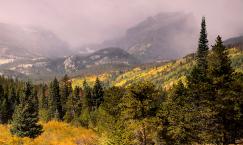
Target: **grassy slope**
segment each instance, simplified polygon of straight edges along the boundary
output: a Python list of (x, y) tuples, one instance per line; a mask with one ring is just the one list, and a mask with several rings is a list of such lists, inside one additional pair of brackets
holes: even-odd
[[(174, 61), (171, 61), (165, 64), (158, 66), (147, 67), (145, 68), (141, 67), (137, 67), (125, 72), (105, 73), (101, 74), (98, 76), (101, 80), (107, 84), (111, 85), (120, 86), (126, 86), (132, 83), (135, 83), (139, 81), (146, 80), (151, 81), (156, 84), (165, 88), (169, 88), (175, 83), (179, 80), (185, 81), (185, 76), (189, 73), (191, 68), (192, 68), (194, 62), (193, 59), (193, 55), (189, 55), (185, 57)], [(239, 49), (233, 48), (229, 50), (229, 56), (231, 57), (232, 61), (232, 65), (236, 70), (237, 71), (243, 72), (243, 51)], [(94, 82), (97, 76), (93, 75), (91, 76), (72, 78), (73, 86), (82, 86), (83, 80), (85, 79), (92, 85)]]
[(96, 135), (93, 131), (82, 128), (73, 127), (65, 123), (53, 121), (43, 124), (44, 128), (44, 133), (35, 139), (25, 138), (19, 138), (11, 135), (9, 131), (9, 126), (4, 125), (0, 125), (0, 144), (3, 145), (91, 145), (95, 144), (97, 140), (97, 136)]

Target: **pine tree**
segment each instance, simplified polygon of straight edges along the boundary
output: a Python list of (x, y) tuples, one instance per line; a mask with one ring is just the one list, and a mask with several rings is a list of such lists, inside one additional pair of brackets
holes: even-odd
[(91, 117), (90, 116), (92, 109), (92, 89), (88, 84), (86, 81), (87, 80), (84, 80), (83, 85), (83, 92), (82, 107), (82, 111), (80, 117), (80, 122), (83, 127), (88, 127), (89, 125), (89, 123), (91, 119), (90, 119)]
[(41, 120), (43, 121), (47, 121), (49, 120), (49, 116), (48, 112), (49, 114), (48, 110), (49, 112), (48, 107), (49, 109), (48, 100), (48, 94), (47, 96), (48, 86), (45, 84), (41, 84), (38, 93), (39, 91), (38, 95), (39, 93), (39, 115)]
[(48, 101), (47, 90), (48, 88), (46, 84), (42, 85), (41, 84), (40, 92), (41, 90), (40, 94), (41, 92), (40, 97), (40, 102), (39, 100), (40, 104), (39, 106), (40, 108), (41, 109), (48, 109)]
[(207, 57), (209, 48), (208, 47), (208, 41), (207, 37), (206, 24), (205, 17), (202, 18), (202, 19), (200, 35), (198, 47), (196, 57), (196, 64), (193, 68), (192, 71), (188, 77), (189, 83), (190, 81), (189, 86), (192, 84), (193, 85), (198, 83), (198, 81), (201, 82), (206, 82), (208, 81), (206, 76), (207, 72), (208, 64)]
[(160, 109), (157, 114), (161, 121), (161, 123), (158, 127), (162, 129), (158, 131), (158, 135), (160, 138), (160, 142), (163, 143), (177, 145), (183, 145), (192, 144), (196, 141), (197, 141), (194, 137), (195, 132), (194, 132), (193, 128), (190, 127), (195, 114), (194, 114), (189, 110), (193, 109), (188, 96), (188, 92), (184, 85), (180, 80), (177, 85), (176, 84), (171, 92), (171, 93), (160, 106)]
[(223, 42), (220, 36), (218, 36), (216, 40), (216, 44), (212, 47), (212, 53), (210, 57), (209, 72), (209, 76), (212, 77), (217, 77), (215, 78), (214, 78), (213, 82), (215, 89), (218, 89), (224, 87), (229, 88), (230, 84), (231, 83), (233, 79), (232, 78), (234, 70), (233, 69), (231, 66), (231, 61), (229, 57), (228, 59), (228, 55), (226, 49), (226, 48), (223, 44)]
[[(208, 43), (207, 34), (206, 25), (206, 21), (204, 16), (202, 19), (201, 26), (201, 28), (199, 42), (197, 53), (197, 64), (198, 68), (200, 71), (202, 76), (201, 77), (205, 77), (206, 75), (207, 65), (208, 67), (207, 61), (208, 49), (209, 51)], [(202, 79), (204, 78), (200, 78)]]
[(0, 85), (0, 123), (4, 124), (8, 122), (8, 98), (6, 96), (4, 89), (2, 85)]
[(106, 139), (107, 144), (118, 144), (120, 145), (125, 144), (129, 144), (129, 142), (130, 141), (126, 142), (126, 138), (127, 132), (124, 122), (121, 116), (121, 110), (122, 112), (121, 105), (122, 99), (126, 91), (124, 88), (116, 87), (113, 87), (106, 89), (104, 95), (104, 102), (100, 105), (99, 109), (98, 118), (98, 129), (99, 131), (104, 133), (107, 137), (107, 141)]
[(16, 94), (15, 86), (11, 86), (10, 91), (8, 98), (8, 111), (9, 109), (8, 114), (9, 117), (7, 118), (12, 119), (12, 116), (14, 112), (15, 108), (18, 104), (18, 98)]
[(55, 78), (50, 84), (49, 93), (48, 106), (49, 104), (48, 108), (49, 106), (48, 112), (49, 116), (49, 120), (52, 119), (62, 120), (62, 115), (63, 117), (62, 110), (61, 101), (60, 96), (59, 83), (57, 79)]
[(67, 110), (65, 115), (64, 118), (67, 122), (77, 121), (77, 120), (81, 113), (82, 108), (82, 104), (81, 100), (80, 91), (81, 89), (79, 87), (75, 87), (75, 89), (73, 91), (72, 95), (69, 96), (66, 106)]
[(93, 88), (93, 95), (92, 102), (93, 110), (98, 108), (101, 103), (103, 102), (104, 98), (103, 99), (104, 95), (104, 91), (101, 83), (98, 77), (95, 82), (95, 84)]
[(74, 114), (74, 118), (78, 118), (80, 116), (82, 108), (81, 92), (83, 90), (79, 87), (75, 87), (73, 91), (73, 95), (72, 93), (74, 104), (73, 108), (75, 113)]
[(0, 114), (0, 122), (1, 124), (5, 124), (8, 123), (8, 118), (9, 120), (8, 116), (9, 118), (8, 113), (8, 100), (5, 98), (3, 98), (2, 102), (1, 100), (0, 109), (1, 107)]
[(235, 93), (234, 95), (239, 97), (239, 102), (238, 100), (239, 104), (238, 105), (236, 104), (235, 106), (236, 110), (240, 110), (240, 114), (236, 119), (236, 121), (235, 126), (239, 128), (236, 131), (235, 129), (236, 140), (241, 140), (243, 137), (243, 96), (242, 98), (243, 94), (243, 73), (237, 72), (238, 73), (234, 73), (233, 78), (234, 80), (232, 86), (230, 87), (235, 89), (233, 89)]
[(14, 113), (13, 118), (12, 125), (10, 130), (13, 135), (16, 135), (20, 137), (27, 137), (34, 138), (40, 135), (43, 131), (43, 127), (39, 124), (38, 123), (38, 108), (36, 107), (36, 103), (37, 103), (35, 99), (33, 99), (33, 89), (32, 85), (28, 82), (27, 82), (23, 91), (23, 96), (21, 96), (20, 103), (16, 108)]
[(137, 142), (134, 144), (140, 144), (144, 145), (149, 144), (153, 144), (153, 142), (149, 135), (153, 133), (156, 130), (153, 130), (153, 124), (151, 123), (154, 119), (156, 115), (157, 110), (159, 109), (159, 105), (161, 102), (163, 96), (159, 90), (155, 88), (155, 87), (152, 83), (148, 82), (139, 82), (138, 84), (134, 84), (130, 86), (129, 85), (128, 91), (122, 100), (122, 114), (124, 122), (129, 130), (133, 132), (132, 136), (129, 137), (131, 142)]
[(66, 106), (67, 100), (69, 96), (71, 96), (72, 91), (71, 82), (70, 83), (69, 78), (66, 74), (61, 81), (60, 84), (60, 95), (61, 99), (60, 97), (62, 109), (63, 115), (64, 115), (67, 109)]
[(3, 114), (4, 110), (3, 112), (4, 104), (3, 106), (4, 103), (3, 102), (5, 98), (4, 95), (4, 90), (2, 85), (0, 85), (0, 106), (1, 104), (0, 109), (0, 123), (1, 123), (5, 122), (3, 120), (4, 116), (3, 118), (4, 115)]
[(209, 70), (209, 77), (212, 78), (212, 86), (214, 91), (213, 94), (213, 110), (215, 110), (217, 114), (215, 116), (215, 125), (213, 126), (216, 126), (214, 137), (217, 138), (216, 142), (227, 144), (231, 143), (235, 143), (235, 139), (237, 135), (237, 124), (238, 116), (240, 116), (240, 110), (239, 106), (240, 96), (236, 95), (237, 93), (234, 88), (233, 75), (234, 70), (231, 66), (231, 62), (228, 56), (226, 49), (220, 36), (218, 36), (216, 40), (216, 44), (213, 46), (212, 50), (212, 54), (210, 55)]
[(90, 87), (86, 81), (87, 80), (84, 80), (83, 85), (83, 99), (84, 97), (83, 101), (83, 105), (82, 105), (84, 110), (85, 109), (87, 108), (90, 112), (92, 108), (92, 88)]
[(202, 19), (200, 36), (198, 48), (196, 56), (196, 63), (188, 77), (187, 76), (188, 82), (188, 99), (191, 103), (191, 109), (190, 114), (187, 114), (192, 117), (191, 128), (193, 137), (191, 137), (199, 143), (201, 144), (211, 142), (213, 138), (211, 134), (212, 126), (212, 116), (216, 113), (212, 110), (212, 106), (211, 102), (212, 98), (212, 92), (211, 81), (207, 74), (208, 66), (208, 43), (205, 17), (202, 18)]

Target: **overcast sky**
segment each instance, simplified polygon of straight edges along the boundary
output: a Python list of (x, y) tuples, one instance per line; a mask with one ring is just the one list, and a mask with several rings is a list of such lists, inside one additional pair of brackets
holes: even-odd
[(0, 0), (0, 22), (5, 23), (10, 23), (28, 25), (35, 25), (50, 29), (73, 46), (78, 46), (87, 43), (92, 43), (101, 42), (105, 40), (120, 36), (124, 34), (126, 29), (133, 26), (147, 17), (152, 16), (160, 12), (181, 12), (192, 13), (197, 21), (199, 28), (200, 24), (200, 20), (203, 15), (206, 16), (208, 27), (208, 34), (213, 38), (217, 34), (219, 34), (226, 38), (241, 34), (243, 31), (243, 0)]

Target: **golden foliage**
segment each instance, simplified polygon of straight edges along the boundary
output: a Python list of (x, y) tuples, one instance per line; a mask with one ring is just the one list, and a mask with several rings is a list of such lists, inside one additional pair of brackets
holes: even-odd
[(9, 126), (5, 125), (0, 125), (0, 145), (92, 145), (96, 144), (97, 140), (97, 137), (95, 133), (91, 130), (86, 129), (77, 127), (74, 127), (62, 122), (52, 121), (49, 122), (43, 125), (44, 129), (44, 133), (38, 137), (34, 139), (26, 138), (21, 138), (14, 136), (11, 135), (9, 131)]
[(97, 76), (96, 75), (92, 75), (84, 77), (76, 78), (72, 79), (72, 87), (74, 88), (76, 86), (82, 87), (83, 85), (84, 80), (86, 80), (89, 85), (94, 85), (94, 83), (97, 77), (98, 77), (100, 81), (104, 82), (110, 79), (111, 75), (112, 74), (104, 73), (106, 74), (101, 74)]
[[(118, 75), (112, 76), (112, 74), (105, 73), (98, 76), (101, 81), (105, 82), (109, 82), (109, 85), (114, 86), (123, 86), (128, 87), (131, 83), (135, 83), (141, 81), (150, 81), (162, 87), (167, 90), (169, 89), (180, 80), (182, 80), (186, 85), (186, 77), (185, 77), (190, 71), (190, 70), (195, 63), (194, 58), (193, 60), (193, 55), (188, 55), (186, 57), (172, 61), (169, 62), (160, 66), (155, 67), (151, 67), (144, 69), (137, 67), (133, 69), (129, 70)], [(243, 51), (239, 49), (235, 48), (230, 48), (232, 49), (228, 49), (228, 52), (230, 57), (232, 61), (232, 65), (238, 73), (239, 72), (243, 72)], [(80, 77), (81, 78), (75, 78), (71, 81), (73, 81), (73, 86), (81, 86), (85, 78), (89, 84), (92, 86), (97, 76), (92, 75), (94, 76), (88, 76), (84, 78)]]

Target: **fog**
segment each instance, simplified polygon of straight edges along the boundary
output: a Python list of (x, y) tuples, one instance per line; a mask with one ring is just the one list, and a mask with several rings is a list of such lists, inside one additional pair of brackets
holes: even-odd
[(99, 43), (106, 40), (122, 36), (127, 29), (135, 25), (146, 18), (154, 15), (160, 12), (180, 12), (193, 14), (198, 25), (198, 29), (200, 29), (200, 20), (202, 16), (206, 17), (207, 21), (209, 37), (211, 41), (219, 34), (223, 36), (223, 38), (227, 38), (242, 34), (243, 30), (243, 0), (0, 0), (0, 23), (10, 23), (22, 25), (30, 25), (43, 27), (52, 31), (64, 40), (74, 47), (89, 43)]

